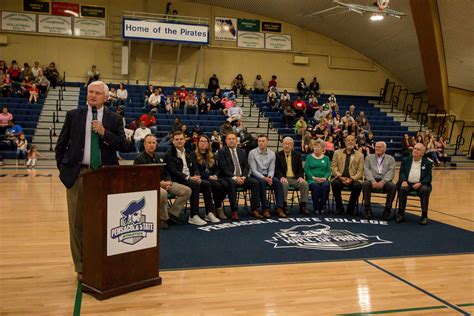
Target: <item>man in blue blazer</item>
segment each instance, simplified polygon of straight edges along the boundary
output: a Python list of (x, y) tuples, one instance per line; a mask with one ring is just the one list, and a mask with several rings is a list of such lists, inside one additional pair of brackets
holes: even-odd
[(397, 224), (404, 221), (404, 215), (408, 196), (410, 192), (415, 191), (417, 192), (420, 198), (422, 214), (419, 224), (425, 226), (428, 222), (428, 208), (429, 198), (432, 188), (431, 184), (432, 180), (432, 162), (422, 156), (425, 154), (426, 149), (424, 145), (420, 143), (414, 145), (413, 153), (413, 157), (407, 157), (403, 159), (401, 164), (399, 180), (397, 185), (399, 189), (399, 207), (396, 219)]
[(71, 250), (76, 272), (78, 273), (78, 281), (82, 281), (82, 240), (83, 224), (82, 220), (83, 198), (83, 184), (82, 179), (79, 175), (92, 169), (107, 165), (118, 165), (117, 151), (125, 151), (129, 148), (129, 144), (125, 136), (122, 117), (110, 111), (103, 106), (109, 95), (109, 89), (103, 81), (95, 81), (88, 86), (87, 101), (87, 108), (79, 108), (68, 111), (55, 148), (57, 165), (60, 172), (59, 178), (67, 188), (67, 200), (69, 220), (70, 242)]

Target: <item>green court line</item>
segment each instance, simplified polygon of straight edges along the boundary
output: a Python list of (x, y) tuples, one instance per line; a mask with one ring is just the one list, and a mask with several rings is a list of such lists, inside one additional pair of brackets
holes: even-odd
[[(429, 310), (444, 309), (448, 309), (448, 306), (443, 305), (441, 306), (432, 306), (413, 308), (397, 309), (391, 310), (387, 310), (368, 312), (360, 313), (356, 313), (338, 314), (341, 316), (366, 316), (383, 314), (398, 313), (404, 312), (419, 311)], [(467, 303), (463, 304), (455, 304), (460, 307), (474, 306), (474, 303)]]
[(79, 281), (78, 283), (76, 293), (75, 303), (74, 305), (73, 316), (80, 316), (81, 307), (82, 299), (82, 285)]

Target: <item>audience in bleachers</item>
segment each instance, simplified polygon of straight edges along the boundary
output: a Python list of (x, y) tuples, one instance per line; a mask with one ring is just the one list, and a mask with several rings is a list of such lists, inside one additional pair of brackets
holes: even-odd
[(45, 70), (45, 75), (48, 80), (53, 88), (56, 88), (57, 84), (61, 82), (60, 75), (58, 71), (54, 62), (51, 62), (47, 68)]
[(209, 79), (208, 86), (208, 90), (212, 92), (216, 91), (219, 87), (220, 89), (219, 83), (219, 79), (218, 79), (216, 74), (213, 74)]
[(85, 86), (86, 87), (91, 83), (95, 81), (99, 80), (100, 74), (98, 70), (97, 69), (96, 65), (92, 65), (91, 69), (87, 71), (86, 75)]
[(123, 83), (120, 83), (119, 87), (116, 91), (117, 99), (115, 105), (127, 106), (128, 94), (128, 92)]
[(141, 120), (143, 121), (140, 121), (140, 127), (135, 130), (133, 135), (135, 150), (136, 148), (136, 152), (140, 152), (140, 150), (143, 145), (144, 140), (146, 135), (151, 134), (151, 130), (146, 125), (145, 121)]
[(261, 75), (257, 75), (255, 80), (253, 84), (254, 93), (259, 94), (263, 94), (265, 91), (265, 84), (263, 80), (262, 79)]
[(231, 83), (232, 90), (235, 94), (236, 96), (241, 95), (246, 95), (246, 84), (242, 74), (238, 74), (233, 80)]
[(8, 122), (12, 120), (13, 120), (13, 116), (9, 111), (7, 105), (4, 105), (2, 109), (2, 113), (0, 113), (0, 135), (5, 135), (5, 133), (8, 128)]

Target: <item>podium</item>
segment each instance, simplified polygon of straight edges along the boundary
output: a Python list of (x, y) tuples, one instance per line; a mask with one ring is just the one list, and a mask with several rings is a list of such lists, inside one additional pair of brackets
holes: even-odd
[(83, 216), (83, 291), (88, 293), (101, 300), (143, 288), (161, 284), (161, 278), (159, 274), (159, 242), (160, 222), (159, 213), (160, 167), (160, 163), (151, 165), (108, 166), (82, 174), (84, 199)]

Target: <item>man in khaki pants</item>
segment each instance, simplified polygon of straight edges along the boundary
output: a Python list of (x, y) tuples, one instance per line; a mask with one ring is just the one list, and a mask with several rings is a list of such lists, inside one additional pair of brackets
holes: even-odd
[(125, 136), (122, 117), (103, 106), (109, 95), (109, 89), (103, 81), (95, 81), (88, 86), (87, 101), (87, 108), (79, 108), (71, 110), (66, 113), (66, 118), (55, 148), (57, 165), (60, 172), (60, 179), (67, 189), (67, 200), (69, 220), (70, 243), (73, 260), (78, 281), (82, 282), (82, 244), (83, 222), (83, 180), (79, 175), (93, 169), (106, 165), (119, 165), (116, 152), (128, 150), (129, 144)]
[[(189, 199), (192, 192), (190, 188), (184, 185), (172, 181), (167, 170), (167, 166), (160, 167), (160, 225), (161, 229), (167, 229), (168, 225), (167, 222), (171, 216), (171, 222), (177, 222), (180, 214), (186, 203)], [(162, 163), (163, 161), (157, 155), (155, 151), (157, 146), (156, 138), (153, 134), (145, 135), (144, 142), (144, 151), (135, 158), (134, 163), (135, 165), (142, 164)], [(168, 209), (168, 193), (173, 194), (176, 198), (173, 204)]]

